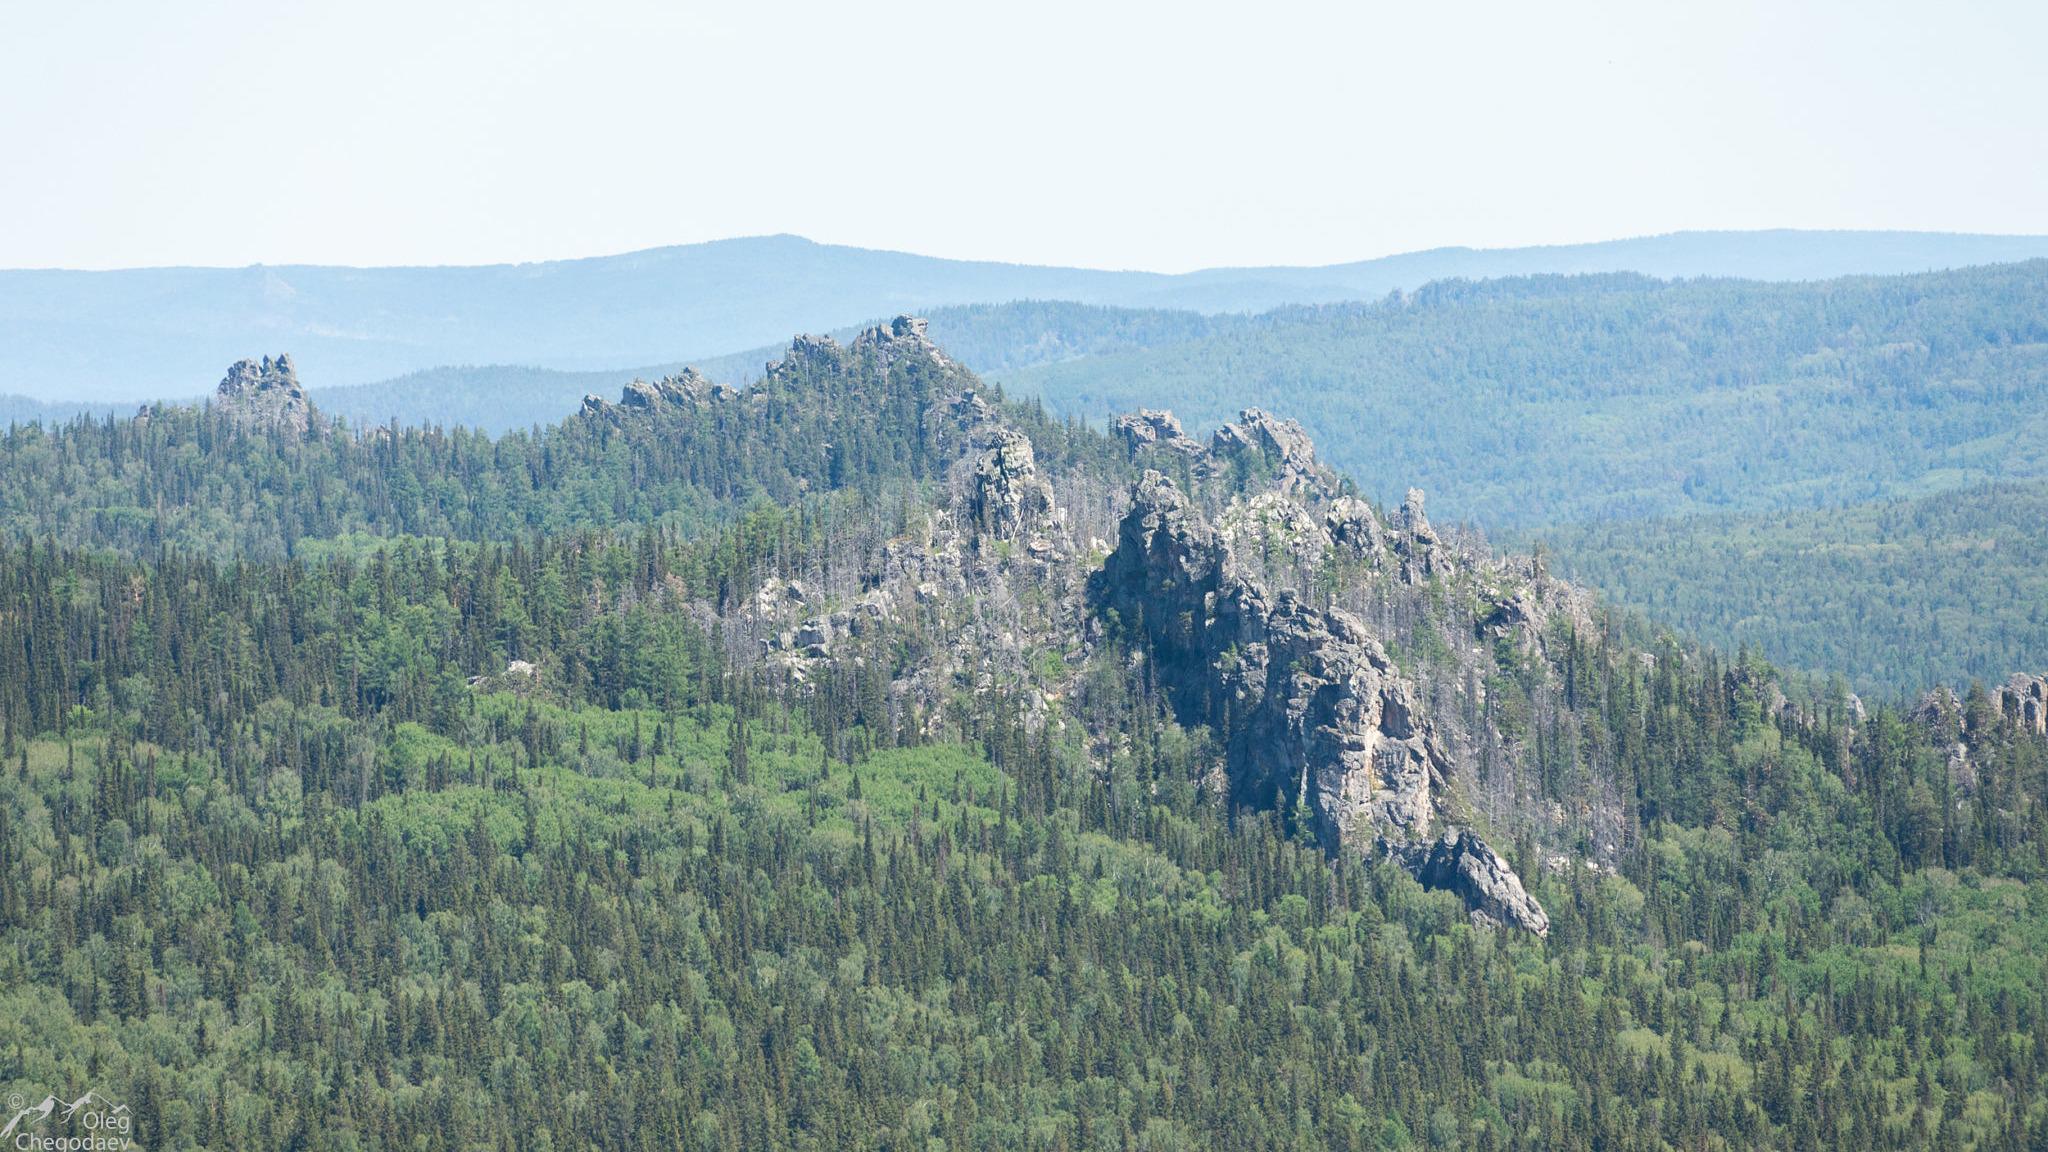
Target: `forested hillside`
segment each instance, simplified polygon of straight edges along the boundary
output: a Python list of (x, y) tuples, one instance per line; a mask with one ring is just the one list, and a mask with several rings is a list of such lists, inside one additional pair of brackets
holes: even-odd
[[(1171, 406), (1197, 430), (1216, 426), (1249, 402), (1288, 412), (1305, 422), (1330, 458), (1384, 500), (1420, 482), (1448, 515), (1501, 531), (1607, 519), (1823, 506), (1939, 491), (1981, 481), (2038, 477), (2048, 465), (2048, 410), (2043, 410), (2048, 261), (1927, 275), (1788, 284), (1593, 276), (1443, 283), (1380, 302), (1227, 317), (1030, 302), (937, 311), (931, 329), (963, 362), (1056, 412), (1095, 421), (1142, 406)], [(559, 420), (586, 391), (610, 391), (635, 373), (558, 374), (499, 368), (454, 370), (331, 394), (333, 409), (359, 425), (400, 422), (478, 425), (496, 432)], [(714, 380), (753, 380), (774, 350), (763, 349), (697, 363)]]
[[(873, 367), (887, 349), (806, 339), (787, 350), (774, 381), (748, 392), (747, 419), (700, 404), (717, 386), (693, 375), (636, 394), (640, 405), (662, 408), (662, 421), (621, 420), (597, 410), (547, 427), (493, 438), (470, 430), (409, 427), (352, 432), (315, 415), (304, 434), (265, 428), (222, 397), (205, 407), (156, 406), (134, 419), (83, 420), (55, 428), (19, 426), (0, 441), (0, 530), (14, 535), (142, 552), (162, 546), (217, 555), (285, 556), (305, 540), (413, 535), (471, 540), (624, 525), (702, 527), (757, 499), (789, 504), (808, 491), (843, 488), (874, 492), (886, 482), (928, 478), (920, 417), (943, 366), (920, 360), (901, 366), (886, 393), (848, 369), (848, 357)], [(1077, 434), (1033, 414), (1048, 453)]]
[(1725, 648), (1752, 647), (1791, 667), (1840, 672), (1865, 691), (1898, 693), (1933, 684), (1999, 680), (2017, 669), (2048, 668), (2048, 485), (2036, 482), (1974, 487), (1927, 497), (1785, 514), (1695, 517), (1668, 521), (1607, 523), (1546, 529), (1541, 535), (1562, 569), (1615, 598)]
[(1051, 410), (1097, 420), (1141, 405), (1170, 406), (1195, 427), (1213, 426), (1247, 403), (1295, 414), (1334, 462), (1382, 500), (1420, 483), (1444, 513), (1500, 530), (1599, 519), (1819, 506), (1952, 488), (1975, 480), (2041, 477), (2048, 463), (2048, 261), (1929, 275), (1792, 284), (1715, 281), (1659, 282), (1629, 275), (1442, 283), (1377, 304), (1278, 311), (1193, 341), (1004, 373), (1012, 392), (1042, 398)]
[[(475, 428), (496, 434), (554, 424), (578, 408), (584, 394), (611, 395), (632, 379), (653, 380), (686, 367), (677, 363), (616, 370), (574, 372), (505, 365), (435, 368), (376, 383), (315, 390), (321, 408), (362, 428), (389, 423)], [(1196, 312), (1102, 307), (1065, 301), (1026, 301), (932, 309), (927, 316), (932, 334), (951, 355), (978, 372), (989, 373), (1194, 339), (1242, 321), (1240, 317), (1211, 317)], [(712, 380), (737, 385), (752, 384), (784, 349), (778, 345), (692, 360), (689, 365)], [(853, 325), (828, 333), (841, 341), (853, 338), (860, 329)]]
[(7, 434), (0, 468), (0, 1092), (98, 1092), (131, 1108), (142, 1148), (1237, 1149), (2030, 1149), (2048, 1139), (2048, 745), (2035, 684), (1979, 690), (1932, 709), (1867, 700), (1607, 614), (1533, 561), (1431, 527), (1418, 494), (1391, 511), (1363, 502), (1290, 421), (1248, 410), (1200, 442), (1157, 413), (1098, 432), (1005, 400), (901, 319), (848, 343), (802, 339), (745, 393), (680, 373), (533, 433), (346, 432), (306, 405), (286, 359), (237, 366), (210, 407)]

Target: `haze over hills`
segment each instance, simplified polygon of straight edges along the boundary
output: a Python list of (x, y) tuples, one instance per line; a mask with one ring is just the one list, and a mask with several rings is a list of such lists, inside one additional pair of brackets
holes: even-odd
[(335, 1148), (520, 1147), (1090, 1149), (2027, 1149), (2048, 1141), (2048, 680), (2024, 675), (1967, 695), (1864, 701), (1606, 612), (1542, 564), (1433, 527), (1418, 496), (1386, 509), (1356, 498), (1297, 423), (1253, 410), (1199, 439), (1156, 411), (1093, 429), (1005, 399), (904, 316), (846, 343), (802, 336), (758, 386), (722, 388), (693, 373), (629, 388), (536, 431), (347, 430), (310, 405), (286, 356), (234, 364), (210, 403), (0, 434), (0, 1014), (1, 1092), (86, 1081), (130, 1106), (137, 1148)]
[(1016, 395), (1041, 397), (1054, 412), (1096, 418), (1142, 405), (1169, 405), (1194, 427), (1213, 427), (1249, 403), (1297, 414), (1332, 459), (1377, 498), (1394, 499), (1409, 482), (1425, 487), (1442, 513), (1499, 530), (1578, 521), (1815, 506), (1918, 494), (1980, 481), (2048, 475), (2048, 261), (1936, 273), (1785, 284), (1722, 280), (1664, 282), (1626, 274), (1439, 283), (1395, 300), (1279, 311), (1225, 326), (1199, 339), (1044, 364), (998, 375)]
[[(1984, 481), (2048, 476), (2048, 260), (1937, 273), (1786, 284), (1725, 280), (1666, 282), (1625, 274), (1438, 283), (1393, 300), (1281, 309), (1252, 317), (1037, 302), (935, 309), (930, 331), (964, 363), (1058, 414), (1096, 422), (1141, 407), (1170, 407), (1196, 431), (1217, 427), (1249, 403), (1298, 415), (1332, 458), (1377, 498), (1395, 502), (1410, 481), (1425, 486), (1440, 514), (1515, 533), (1581, 521), (1810, 507), (1922, 494)], [(314, 388), (320, 406), (355, 423), (456, 423), (499, 431), (553, 422), (574, 411), (585, 393), (609, 394), (634, 376), (655, 380), (679, 365), (566, 374), (527, 368), (445, 368), (361, 388)], [(743, 384), (780, 350), (765, 348), (694, 362), (710, 379)]]
[[(1376, 498), (1393, 504), (1410, 481), (1422, 484), (1438, 517), (1475, 522), (1499, 537), (1548, 543), (1559, 567), (1659, 620), (1730, 646), (1749, 642), (1785, 665), (1847, 676), (1860, 691), (1993, 678), (2048, 661), (2048, 630), (2031, 607), (2027, 518), (2048, 467), (2048, 261), (1931, 274), (1786, 284), (1726, 280), (1667, 282), (1620, 274), (1440, 283), (1392, 300), (1285, 308), (1255, 316), (1035, 301), (934, 309), (929, 330), (958, 361), (1063, 415), (1094, 421), (1139, 407), (1171, 407), (1199, 434), (1235, 418), (1247, 403), (1299, 416), (1328, 454)], [(442, 367), (362, 386), (332, 387), (306, 373), (319, 409), (355, 426), (437, 424), (502, 432), (549, 426), (636, 377), (656, 381), (682, 364), (573, 372), (518, 366)], [(694, 362), (712, 380), (745, 384), (787, 349), (769, 346)], [(0, 406), (0, 420), (132, 413), (132, 405), (47, 405), (18, 400)], [(1916, 498), (1910, 515), (1878, 502)]]
[(793, 330), (832, 330), (903, 310), (1032, 299), (1220, 313), (1368, 299), (1442, 278), (1630, 270), (1661, 277), (1713, 275), (1775, 280), (1918, 271), (2048, 256), (2048, 237), (1789, 230), (1742, 233), (1688, 233), (1578, 245), (1492, 250), (1442, 249), (1314, 268), (1222, 268), (1174, 275), (962, 261), (820, 244), (792, 236), (757, 237), (558, 262), (470, 267), (351, 268), (324, 266), (0, 271), (0, 391), (41, 399), (122, 401), (194, 395), (220, 364), (260, 348), (290, 347), (307, 377), (329, 387), (368, 383), (443, 365), (507, 363), (567, 371), (679, 362), (772, 343)]

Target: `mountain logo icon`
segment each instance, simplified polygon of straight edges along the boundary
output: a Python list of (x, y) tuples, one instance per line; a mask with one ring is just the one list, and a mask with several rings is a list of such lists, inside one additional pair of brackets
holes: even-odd
[(7, 1101), (10, 1116), (4, 1127), (0, 1127), (0, 1143), (23, 1136), (55, 1117), (57, 1124), (93, 1134), (104, 1142), (94, 1146), (115, 1149), (127, 1148), (134, 1122), (126, 1104), (115, 1103), (96, 1090), (89, 1090), (67, 1104), (51, 1093), (35, 1104), (28, 1104), (20, 1093), (12, 1094)]

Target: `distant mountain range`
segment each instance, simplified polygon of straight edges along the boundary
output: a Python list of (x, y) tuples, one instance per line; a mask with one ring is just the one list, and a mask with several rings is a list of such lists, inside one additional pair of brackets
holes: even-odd
[[(1492, 250), (1447, 248), (1325, 267), (1224, 268), (1173, 275), (962, 261), (820, 244), (792, 236), (749, 238), (569, 261), (474, 267), (349, 268), (324, 266), (0, 271), (0, 392), (41, 400), (111, 403), (202, 394), (222, 364), (247, 355), (288, 350), (315, 387), (366, 384), (452, 364), (511, 364), (570, 372), (668, 364), (770, 344), (794, 330), (833, 330), (898, 312), (1026, 299), (1216, 314), (1369, 299), (1439, 279), (1629, 270), (1663, 278), (1707, 276), (1796, 281), (1862, 273), (1899, 273), (2048, 257), (2048, 237), (1789, 230), (1733, 233), (1695, 232), (1589, 244)], [(27, 413), (18, 403), (0, 415)]]

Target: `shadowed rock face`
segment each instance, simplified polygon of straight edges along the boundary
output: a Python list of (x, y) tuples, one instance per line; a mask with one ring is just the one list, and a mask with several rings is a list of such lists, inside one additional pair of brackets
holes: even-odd
[(291, 357), (285, 353), (274, 358), (244, 359), (233, 364), (217, 388), (213, 403), (216, 409), (227, 412), (238, 425), (259, 429), (280, 429), (304, 436), (313, 424), (311, 407), (297, 379)]
[(1429, 884), (1460, 893), (1477, 916), (1545, 934), (1549, 920), (1506, 863), (1474, 833), (1453, 823), (1449, 760), (1414, 691), (1364, 624), (1346, 612), (1311, 608), (1287, 590), (1275, 595), (1232, 556), (1229, 544), (1169, 478), (1148, 471), (1136, 486), (1117, 544), (1090, 588), (1094, 607), (1136, 633), (1153, 659), (1156, 676), (1182, 723), (1208, 725), (1225, 745), (1232, 800), (1257, 807), (1299, 803), (1311, 814), (1319, 840), (1331, 851), (1351, 847), (1388, 856)]

